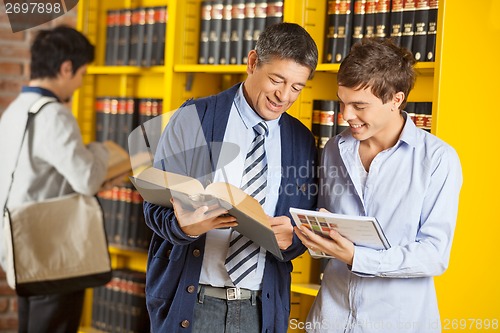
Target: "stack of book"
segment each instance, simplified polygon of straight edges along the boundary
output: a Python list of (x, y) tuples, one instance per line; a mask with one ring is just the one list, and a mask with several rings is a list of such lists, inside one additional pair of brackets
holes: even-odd
[(116, 142), (126, 150), (128, 149), (128, 137), (134, 128), (155, 117), (162, 114), (163, 103), (162, 99), (153, 98), (118, 97), (114, 96), (106, 96), (102, 97), (97, 97), (95, 102), (96, 120), (95, 133), (96, 141), (102, 142), (109, 140)]
[(155, 7), (143, 7), (111, 10), (107, 11), (106, 40), (106, 44), (105, 65), (118, 66), (159, 66), (164, 64), (165, 41), (167, 25), (167, 7), (161, 6)]
[[(328, 140), (332, 137), (340, 133), (344, 130), (349, 127), (348, 123), (344, 120), (340, 111), (339, 101), (333, 100), (313, 100), (312, 126), (311, 130), (316, 140), (318, 150), (321, 152)], [(413, 122), (420, 128), (430, 132), (432, 123), (432, 102), (407, 102), (405, 109)]]
[(248, 52), (253, 49), (261, 33), (267, 26), (278, 23), (283, 21), (283, 1), (269, 0), (257, 0), (253, 1), (237, 0), (213, 0), (201, 2), (201, 9), (200, 31), (199, 46), (199, 64), (210, 64), (214, 65), (223, 64), (246, 64)]
[(417, 61), (435, 61), (435, 55), (438, 0), (327, 0), (327, 10), (324, 53), (323, 62), (328, 63), (340, 63), (348, 53), (352, 45), (358, 42), (363, 38), (392, 38), (396, 44), (404, 47), (411, 51)]
[(145, 273), (126, 269), (113, 270), (113, 276), (110, 282), (106, 286), (93, 289), (92, 314), (92, 327), (100, 331), (105, 332), (142, 333), (149, 332), (149, 318), (146, 307), (145, 294)]
[(148, 249), (152, 233), (151, 229), (145, 224), (143, 210), (143, 200), (140, 194), (135, 190), (131, 184), (125, 184), (121, 186), (113, 186), (112, 189), (100, 191), (97, 196), (103, 210), (105, 223), (106, 232), (109, 244), (115, 247), (123, 249), (144, 251)]

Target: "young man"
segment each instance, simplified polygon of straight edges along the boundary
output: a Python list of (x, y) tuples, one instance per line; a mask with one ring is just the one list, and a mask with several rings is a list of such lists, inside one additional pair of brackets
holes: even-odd
[[(157, 165), (163, 169), (198, 178), (205, 184), (216, 181), (223, 181), (244, 189), (261, 203), (267, 215), (284, 258), (280, 260), (244, 237), (240, 237), (228, 227), (236, 226), (237, 220), (221, 208), (209, 211), (212, 207), (202, 206), (192, 213), (173, 200), (174, 210), (145, 202), (146, 223), (154, 232), (149, 254), (146, 290), (147, 303), (153, 332), (287, 332), (290, 307), (290, 274), (292, 267), (290, 260), (301, 254), (306, 249), (294, 235), (289, 215), (289, 207), (313, 208), (315, 204), (315, 166), (316, 152), (313, 135), (298, 120), (285, 113), (295, 101), (315, 70), (318, 56), (316, 45), (308, 33), (297, 24), (284, 23), (268, 27), (261, 35), (255, 49), (248, 53), (247, 80), (217, 95), (188, 102), (173, 116), (162, 136), (155, 158)], [(230, 159), (226, 155), (224, 144), (241, 147)], [(231, 257), (234, 246), (246, 244), (246, 248), (235, 251), (239, 256)], [(242, 259), (229, 269), (235, 257)]]
[[(106, 174), (108, 153), (103, 145), (96, 143), (84, 146), (79, 127), (71, 111), (61, 103), (68, 102), (74, 91), (80, 86), (88, 63), (94, 60), (94, 48), (82, 34), (71, 28), (62, 26), (51, 30), (43, 30), (38, 33), (31, 47), (31, 69), (29, 85), (22, 88), (22, 92), (5, 111), (0, 120), (0, 155), (2, 159), (0, 166), (0, 206), (4, 207), (12, 173), (15, 167), (15, 175), (8, 202), (10, 208), (26, 202), (43, 200), (75, 192), (91, 195), (95, 195), (103, 183)], [(18, 298), (19, 332), (69, 333), (78, 331), (84, 296), (84, 289), (69, 293)], [(56, 98), (57, 102), (48, 104), (34, 116), (21, 148), (21, 142), (26, 125), (29, 108), (44, 95)], [(19, 161), (16, 168), (15, 163), (19, 153)], [(2, 250), (2, 266), (5, 255)]]
[(337, 78), (339, 99), (343, 118), (349, 123), (350, 128), (330, 140), (325, 147), (320, 168), (320, 193), (317, 206), (332, 212), (357, 216), (375, 216), (392, 246), (387, 250), (380, 251), (357, 246), (333, 230), (327, 239), (316, 235), (305, 228), (295, 230), (306, 247), (326, 252), (336, 258), (329, 261), (325, 270), (319, 294), (308, 315), (307, 332), (416, 332), (440, 332), (440, 319), (432, 277), (443, 273), (447, 268), (456, 220), (462, 177), (459, 159), (453, 148), (438, 138), (416, 127), (404, 109), (415, 79), (413, 56), (407, 50), (397, 47), (389, 41), (365, 40), (355, 47), (341, 64)]

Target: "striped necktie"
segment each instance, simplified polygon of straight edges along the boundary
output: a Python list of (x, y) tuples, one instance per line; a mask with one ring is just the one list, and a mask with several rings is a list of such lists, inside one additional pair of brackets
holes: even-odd
[[(265, 201), (267, 178), (267, 162), (264, 144), (268, 128), (266, 123), (263, 121), (253, 127), (255, 133), (255, 137), (246, 156), (241, 184), (241, 188), (248, 194), (255, 198), (262, 206)], [(260, 251), (260, 247), (246, 237), (234, 230), (231, 234), (229, 249), (226, 257), (225, 266), (232, 281), (235, 286), (242, 282), (245, 278), (250, 277), (257, 267), (258, 255)]]

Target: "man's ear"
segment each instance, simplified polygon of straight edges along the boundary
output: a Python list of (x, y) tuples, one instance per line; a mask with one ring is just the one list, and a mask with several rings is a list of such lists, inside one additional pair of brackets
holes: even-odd
[(394, 94), (392, 101), (395, 109), (399, 109), (404, 100), (405, 96), (406, 95), (402, 92), (398, 92)]
[(255, 69), (257, 65), (258, 58), (257, 54), (255, 50), (251, 50), (248, 55), (247, 59), (247, 74), (252, 74)]
[(59, 73), (63, 78), (69, 77), (69, 78), (73, 76), (73, 68), (71, 60), (67, 60), (63, 62), (60, 67)]

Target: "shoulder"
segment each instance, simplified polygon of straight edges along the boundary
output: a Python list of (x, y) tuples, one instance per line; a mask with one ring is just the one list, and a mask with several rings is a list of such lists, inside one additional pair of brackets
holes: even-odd
[(293, 136), (300, 136), (301, 138), (314, 140), (314, 135), (313, 137), (312, 133), (301, 121), (285, 112), (281, 117), (280, 122), (281, 126), (289, 127), (292, 132)]

